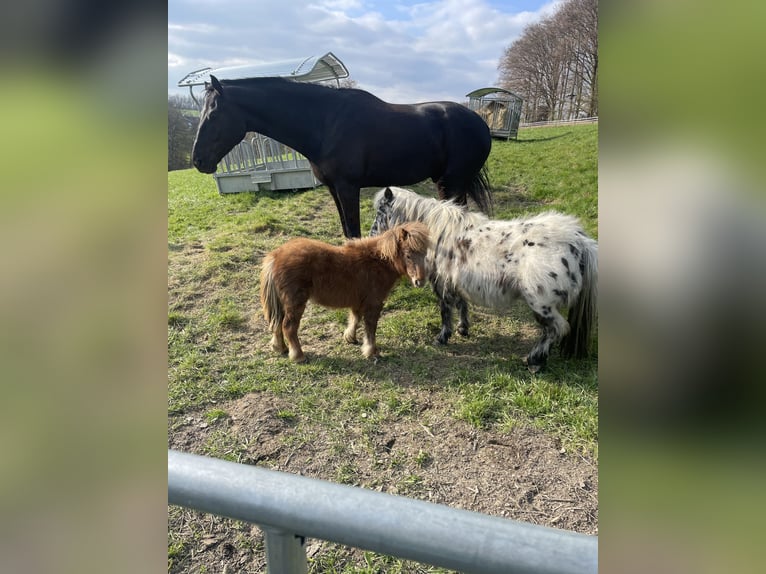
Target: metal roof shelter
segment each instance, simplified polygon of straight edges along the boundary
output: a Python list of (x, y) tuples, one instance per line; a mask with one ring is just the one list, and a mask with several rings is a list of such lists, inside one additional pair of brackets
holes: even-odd
[(520, 120), (523, 98), (507, 90), (497, 87), (485, 87), (473, 91), (465, 96), (469, 98), (468, 107), (479, 114), (488, 124), (492, 136), (509, 139), (517, 137)]
[[(251, 131), (222, 159), (214, 176), (220, 193), (234, 193), (246, 191), (300, 189), (315, 187), (321, 183), (313, 176), (308, 160), (296, 151), (273, 139)], [(191, 72), (178, 82), (179, 88), (188, 86), (194, 102), (199, 102), (194, 92), (195, 86), (200, 93), (205, 83), (210, 81), (210, 74), (221, 80), (244, 79), (262, 77), (282, 77), (304, 82), (320, 82), (335, 81), (339, 86), (339, 80), (350, 76), (347, 67), (333, 54), (329, 52), (323, 55), (273, 62), (213, 68), (207, 67)]]

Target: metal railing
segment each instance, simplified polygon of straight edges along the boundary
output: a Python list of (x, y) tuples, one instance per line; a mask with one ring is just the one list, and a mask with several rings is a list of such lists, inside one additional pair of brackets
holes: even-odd
[(315, 538), (468, 573), (537, 574), (595, 574), (597, 570), (597, 537), (510, 520), (403, 497), (267, 469), (169, 450), (168, 455), (168, 503), (260, 525), (264, 532), (268, 573), (307, 573), (307, 561), (304, 548), (305, 537)]
[(243, 140), (233, 147), (222, 159), (218, 166), (217, 175), (243, 173), (253, 173), (257, 171), (264, 171), (269, 173), (294, 169), (310, 169), (310, 163), (303, 155), (283, 144), (260, 134), (256, 134), (248, 140)]
[(544, 127), (580, 124), (598, 123), (598, 116), (589, 117), (563, 120), (556, 120), (533, 122), (522, 122), (518, 125), (521, 128)]

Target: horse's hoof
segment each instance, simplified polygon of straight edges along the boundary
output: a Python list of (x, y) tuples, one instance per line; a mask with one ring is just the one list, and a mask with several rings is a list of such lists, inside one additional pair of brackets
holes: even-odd
[(351, 337), (344, 335), (344, 341), (349, 344), (358, 345), (359, 343), (358, 339), (354, 336), (355, 337)]
[(290, 358), (293, 362), (298, 363), (303, 363), (307, 362), (307, 360), (306, 356), (302, 354), (303, 355), (297, 356), (291, 356)]
[(441, 336), (437, 336), (434, 340), (434, 344), (441, 346), (444, 346), (448, 344), (448, 338), (445, 338)]
[(528, 367), (527, 368), (528, 370), (531, 374), (535, 374), (539, 372), (544, 366), (544, 364), (530, 364), (528, 360), (528, 356), (522, 359), (523, 364)]
[(468, 328), (458, 327), (458, 333), (462, 336), (467, 338), (468, 336), (469, 338), (469, 332)]

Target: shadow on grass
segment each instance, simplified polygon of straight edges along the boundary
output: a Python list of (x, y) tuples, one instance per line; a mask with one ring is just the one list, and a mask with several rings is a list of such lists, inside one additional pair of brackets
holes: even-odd
[(518, 143), (522, 144), (542, 142), (554, 140), (569, 136), (574, 132), (569, 131), (558, 135), (538, 138), (520, 139), (514, 140)]

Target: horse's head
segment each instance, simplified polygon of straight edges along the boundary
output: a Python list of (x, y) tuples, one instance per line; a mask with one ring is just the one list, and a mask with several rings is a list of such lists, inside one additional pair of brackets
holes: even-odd
[(415, 287), (422, 287), (426, 284), (428, 276), (426, 261), (426, 256), (429, 245), (429, 231), (427, 226), (419, 222), (409, 222), (400, 226), (395, 229), (397, 244), (402, 254), (406, 273)]
[(381, 234), (391, 228), (391, 218), (393, 207), (393, 202), (394, 198), (393, 193), (389, 186), (384, 190), (376, 195), (374, 206), (375, 212), (375, 219), (370, 230), (369, 236), (373, 236)]
[(217, 78), (211, 75), (211, 84), (206, 84), (204, 105), (200, 117), (199, 125), (192, 152), (192, 164), (202, 173), (214, 173), (220, 160), (239, 142), (243, 139), (246, 133), (245, 122), (241, 111), (228, 95), (224, 95), (224, 89)]

